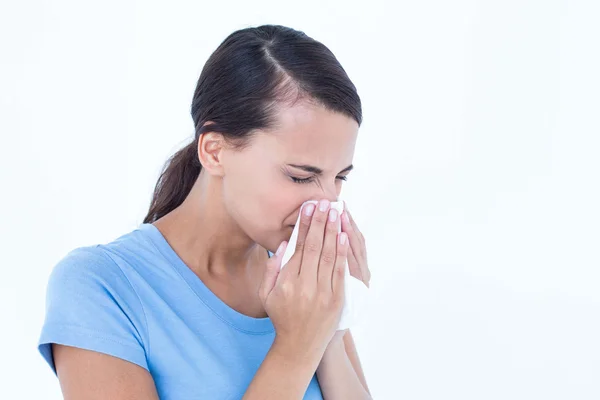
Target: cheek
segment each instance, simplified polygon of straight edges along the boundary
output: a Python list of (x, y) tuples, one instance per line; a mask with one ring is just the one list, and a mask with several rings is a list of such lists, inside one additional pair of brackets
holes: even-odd
[(255, 231), (254, 240), (266, 248), (274, 252), (281, 242), (289, 239), (293, 231), (293, 227), (287, 226), (295, 224), (295, 220), (299, 205), (303, 200), (298, 200), (298, 196), (291, 190), (284, 185), (284, 189), (267, 191), (262, 197), (262, 203), (259, 214), (253, 225)]
[(273, 252), (275, 252), (280, 243), (285, 240), (289, 240), (293, 228), (285, 225), (296, 223), (293, 220), (295, 213), (295, 204), (291, 199), (289, 191), (283, 190), (274, 190), (263, 190), (256, 192), (254, 197), (255, 205), (250, 207), (241, 203), (241, 207), (247, 207), (241, 209), (241, 216), (244, 222), (241, 226), (249, 237), (258, 244)]
[(287, 226), (295, 224), (297, 215), (298, 209), (304, 200), (303, 192), (300, 190), (301, 186), (290, 182), (286, 184), (285, 177), (276, 177), (267, 184), (260, 187), (254, 187), (253, 199), (256, 203), (256, 207), (252, 207), (254, 210), (252, 215), (248, 215), (248, 234), (258, 243), (274, 251), (281, 241), (288, 240), (294, 228)]
[(290, 219), (290, 215), (293, 215), (296, 206), (295, 197), (297, 197), (294, 190), (280, 179), (271, 181), (270, 183), (262, 187), (257, 195), (257, 200), (260, 205), (260, 216), (265, 223), (265, 228), (270, 229), (281, 229)]
[(241, 168), (225, 177), (223, 181), (223, 189), (226, 205), (230, 213), (245, 231), (249, 235), (255, 239), (259, 236), (265, 236), (281, 230), (283, 222), (289, 220), (289, 214), (293, 212), (293, 204), (290, 200), (291, 194), (289, 188), (281, 177), (276, 176), (268, 169), (261, 168), (255, 164), (255, 168)]

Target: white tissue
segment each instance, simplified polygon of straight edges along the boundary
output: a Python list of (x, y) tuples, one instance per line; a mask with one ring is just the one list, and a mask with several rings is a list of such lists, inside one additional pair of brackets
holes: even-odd
[[(368, 289), (366, 285), (360, 280), (350, 275), (349, 269), (346, 262), (345, 273), (345, 299), (340, 321), (336, 330), (342, 330), (347, 329), (354, 325), (357, 319), (356, 311), (357, 307), (357, 302), (362, 300)], [(295, 251), (300, 219), (305, 205), (310, 203), (318, 205), (318, 201), (310, 200), (302, 204), (299, 216), (289, 241), (282, 259), (281, 268), (290, 260)], [(342, 214), (344, 206), (342, 201), (330, 202), (330, 207), (334, 208), (338, 211), (338, 215)], [(339, 217), (337, 221), (338, 227), (338, 232), (341, 232), (341, 222)]]

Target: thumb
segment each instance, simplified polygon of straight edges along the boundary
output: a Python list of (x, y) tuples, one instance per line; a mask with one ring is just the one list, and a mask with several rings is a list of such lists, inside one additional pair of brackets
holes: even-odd
[(280, 272), (281, 263), (283, 255), (287, 246), (287, 242), (283, 241), (279, 246), (275, 254), (267, 261), (265, 270), (259, 293), (262, 299), (265, 300), (275, 285), (278, 276)]

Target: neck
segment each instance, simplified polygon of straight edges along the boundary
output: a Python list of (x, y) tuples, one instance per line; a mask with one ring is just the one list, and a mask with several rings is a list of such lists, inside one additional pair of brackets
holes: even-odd
[(263, 259), (260, 250), (266, 255), (266, 251), (243, 232), (227, 211), (223, 202), (221, 186), (221, 180), (206, 174), (201, 173), (184, 202), (177, 208), (154, 223), (184, 263), (198, 275), (219, 278), (236, 277), (253, 279), (257, 271), (252, 271), (252, 265), (257, 265), (257, 261)]

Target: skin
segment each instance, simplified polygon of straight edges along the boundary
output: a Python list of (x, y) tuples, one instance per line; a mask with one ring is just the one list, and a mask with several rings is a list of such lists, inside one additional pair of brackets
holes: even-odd
[[(300, 102), (291, 107), (281, 106), (277, 114), (277, 122), (271, 130), (254, 132), (250, 145), (242, 150), (234, 149), (219, 133), (209, 132), (201, 135), (198, 145), (198, 156), (203, 166), (201, 174), (183, 204), (154, 223), (185, 264), (223, 301), (241, 313), (257, 318), (271, 317), (278, 333), (274, 343), (243, 399), (302, 398), (311, 377), (316, 372), (325, 399), (369, 399), (370, 395), (350, 331), (335, 331), (336, 320), (330, 316), (340, 315), (342, 293), (335, 277), (346, 258), (352, 275), (368, 284), (370, 279), (364, 237), (347, 211), (339, 216), (347, 244), (341, 245), (337, 234), (327, 222), (328, 212), (315, 211), (311, 217), (302, 217), (306, 227), (299, 236), (296, 253), (280, 274), (278, 267), (283, 251), (269, 261), (266, 250), (274, 251), (290, 237), (304, 201), (317, 199), (336, 202), (352, 162), (359, 126), (353, 119), (307, 102)], [(132, 363), (107, 355), (69, 346), (53, 345), (55, 365), (65, 399), (158, 399), (154, 383), (148, 371)], [(280, 290), (283, 288), (315, 288), (313, 299), (324, 299), (332, 306), (321, 316), (298, 309), (296, 315), (305, 315), (305, 326), (313, 326), (318, 335), (300, 334), (303, 330), (281, 317), (273, 304), (287, 303), (312, 310), (320, 308), (311, 303), (304, 303), (306, 290)], [(303, 244), (312, 240), (322, 243), (318, 255), (309, 255), (314, 246)], [(336, 253), (329, 264), (322, 261), (321, 250)], [(315, 173), (291, 165), (308, 165), (318, 167), (323, 172)], [(317, 275), (327, 284), (311, 285)], [(304, 284), (285, 285), (294, 279)], [(310, 180), (305, 183), (294, 182), (293, 178)], [(309, 352), (299, 341), (315, 350)], [(316, 323), (327, 319), (330, 324)]]

